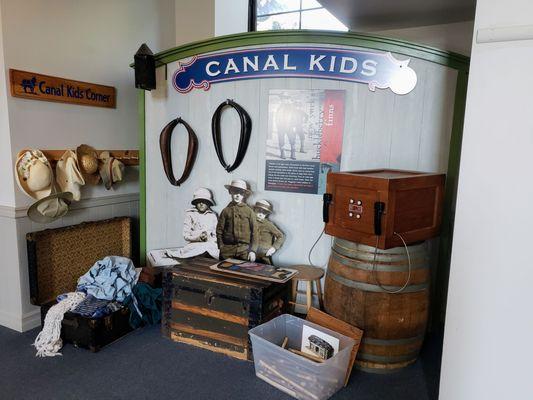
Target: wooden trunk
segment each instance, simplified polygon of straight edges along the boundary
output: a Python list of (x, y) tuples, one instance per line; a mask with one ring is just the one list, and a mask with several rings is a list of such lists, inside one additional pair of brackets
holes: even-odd
[(353, 243), (340, 239), (335, 239), (332, 250), (325, 282), (325, 309), (331, 315), (364, 330), (364, 334), (357, 357), (356, 367), (371, 372), (389, 372), (405, 367), (416, 360), (423, 342), (426, 328), (428, 312), (430, 272), (428, 260), (427, 247), (425, 243), (408, 246), (409, 258), (404, 247), (382, 250), (369, 246)]
[[(350, 241), (386, 249), (403, 245), (400, 235), (406, 243), (410, 244), (431, 238), (439, 235), (444, 191), (445, 175), (419, 172), (382, 169), (376, 170), (329, 173), (327, 179), (327, 191), (332, 197), (329, 209), (329, 221), (326, 225), (326, 233)], [(379, 206), (382, 211), (375, 211)]]
[(182, 264), (165, 272), (163, 282), (163, 312), (162, 331), (164, 335), (175, 341), (190, 344), (241, 359), (252, 359), (251, 345), (248, 335), (248, 330), (285, 312), (288, 304), (291, 283), (280, 284), (226, 274), (210, 270), (209, 267), (218, 261), (208, 258), (197, 257), (181, 260)]

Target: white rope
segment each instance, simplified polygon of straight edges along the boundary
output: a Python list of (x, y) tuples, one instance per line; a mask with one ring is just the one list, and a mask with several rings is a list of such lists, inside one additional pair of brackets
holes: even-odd
[(49, 356), (50, 357), (61, 355), (59, 352), (62, 346), (62, 341), (60, 337), (61, 333), (61, 325), (65, 313), (74, 309), (85, 297), (85, 293), (78, 292), (67, 293), (67, 297), (55, 305), (51, 307), (46, 315), (43, 329), (38, 335), (34, 343), (37, 350), (36, 356), (41, 357)]

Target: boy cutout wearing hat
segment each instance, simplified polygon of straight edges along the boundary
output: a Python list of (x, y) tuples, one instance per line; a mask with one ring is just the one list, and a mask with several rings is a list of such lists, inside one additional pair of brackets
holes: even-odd
[(245, 198), (251, 194), (247, 184), (244, 180), (234, 180), (228, 185), (224, 185), (231, 197), (231, 201), (223, 210), (220, 215), (217, 226), (216, 231), (217, 240), (220, 251), (220, 259), (234, 258), (254, 262), (256, 258), (256, 254), (258, 246), (258, 228), (256, 217), (252, 209), (245, 202)]
[(188, 243), (183, 247), (171, 252), (171, 255), (178, 258), (188, 258), (200, 255), (206, 252), (215, 259), (219, 259), (219, 251), (216, 240), (217, 214), (210, 209), (215, 204), (210, 190), (206, 188), (199, 188), (194, 192), (191, 204), (195, 207), (186, 210), (183, 228), (183, 234), (184, 238)]
[(272, 204), (265, 200), (258, 200), (254, 206), (254, 210), (257, 219), (259, 240), (258, 244), (257, 261), (266, 264), (272, 265), (272, 256), (276, 251), (280, 249), (284, 242), (285, 236), (282, 231), (278, 229), (276, 225), (271, 222), (268, 217), (273, 211)]

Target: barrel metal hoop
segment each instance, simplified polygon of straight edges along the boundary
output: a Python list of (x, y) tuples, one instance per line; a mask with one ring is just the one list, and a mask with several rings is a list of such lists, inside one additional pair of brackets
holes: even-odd
[(423, 341), (425, 335), (418, 335), (418, 336), (400, 339), (381, 339), (369, 338), (367, 337), (362, 339), (362, 344), (373, 345), (392, 346), (412, 344)]
[(381, 356), (364, 353), (358, 352), (357, 357), (358, 360), (375, 362), (384, 363), (394, 363), (398, 362), (414, 360), (418, 357), (419, 351), (414, 351), (416, 352), (411, 352), (407, 354), (394, 356)]
[[(339, 253), (336, 249), (332, 249), (332, 257), (341, 264), (350, 268), (368, 271), (374, 270), (380, 272), (407, 272), (409, 269), (408, 265), (397, 266), (377, 264), (374, 265), (360, 262), (356, 260), (350, 258), (347, 260), (345, 259), (345, 255)], [(425, 269), (429, 269), (429, 264), (421, 263), (419, 264), (411, 265), (411, 270)], [(353, 265), (354, 261), (358, 265)]]
[[(370, 292), (387, 293), (387, 290), (392, 291), (399, 290), (402, 286), (397, 286), (381, 285), (381, 286), (365, 283), (357, 282), (347, 279), (336, 274), (328, 270), (326, 277), (329, 277), (337, 282), (350, 287), (364, 291)], [(406, 293), (420, 292), (426, 290), (429, 286), (428, 282), (423, 284), (409, 285), (406, 288), (397, 294)]]
[[(356, 248), (349, 246), (355, 244), (352, 242), (348, 242), (336, 237), (331, 248), (335, 250), (339, 253), (351, 258), (355, 256), (362, 259), (372, 260), (374, 255), (375, 247), (358, 244)], [(380, 257), (390, 262), (405, 260), (405, 249), (403, 246), (397, 248), (399, 252), (387, 252), (395, 249), (390, 249), (386, 250), (380, 249)], [(428, 248), (425, 242), (421, 244), (409, 246), (409, 250), (413, 259), (417, 254), (428, 260)]]

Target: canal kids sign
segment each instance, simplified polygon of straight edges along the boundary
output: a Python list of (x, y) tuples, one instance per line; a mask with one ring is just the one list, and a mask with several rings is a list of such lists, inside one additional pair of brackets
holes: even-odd
[(12, 96), (35, 100), (40, 100), (69, 103), (110, 108), (116, 108), (116, 92), (114, 87), (83, 82), (17, 70), (9, 69), (11, 93)]
[(272, 48), (259, 48), (219, 53), (193, 57), (185, 62), (179, 62), (178, 68), (173, 75), (173, 86), (179, 93), (186, 93), (195, 88), (206, 90), (214, 83), (245, 79), (287, 77), (296, 77), (329, 79), (355, 82), (367, 84), (370, 90), (390, 88), (394, 93), (401, 95), (409, 93), (416, 86), (417, 78), (415, 71), (409, 67), (410, 59), (401, 61), (394, 58), (391, 53), (369, 51), (312, 47), (274, 47)]

